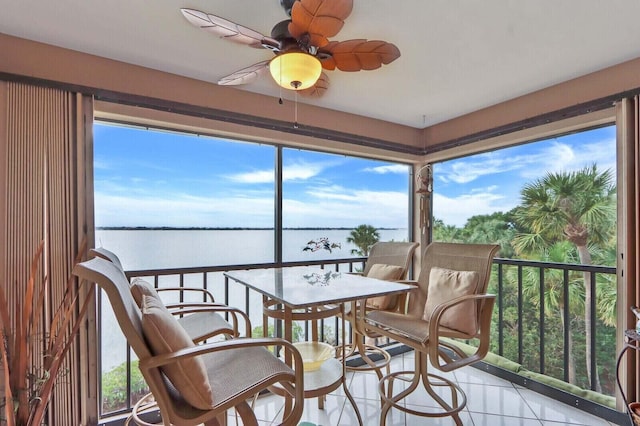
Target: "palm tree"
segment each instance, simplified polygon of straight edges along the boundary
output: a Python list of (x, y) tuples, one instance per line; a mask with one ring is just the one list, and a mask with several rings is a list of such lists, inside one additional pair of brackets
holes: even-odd
[[(605, 326), (616, 328), (617, 324), (617, 278), (615, 274), (598, 274), (596, 283), (598, 297), (597, 304), (598, 316)], [(591, 251), (597, 264), (610, 266), (616, 266), (617, 258), (617, 249), (615, 239), (613, 239), (605, 248), (597, 248)]]
[(353, 244), (358, 248), (350, 250), (352, 255), (367, 256), (372, 245), (379, 241), (380, 236), (376, 228), (370, 225), (363, 224), (358, 226), (350, 232), (349, 236), (346, 239), (347, 242)]
[(493, 243), (501, 245), (499, 255), (502, 258), (514, 258), (514, 251), (511, 243), (516, 232), (516, 228), (513, 223), (513, 212), (501, 213), (503, 212), (495, 212), (489, 215), (476, 215), (469, 218), (466, 223), (461, 233), (463, 237), (463, 242), (474, 243)]
[(432, 223), (433, 233), (432, 237), (433, 241), (444, 242), (460, 242), (462, 241), (459, 237), (461, 230), (453, 225), (446, 225), (442, 219), (433, 218)]
[[(514, 240), (514, 248), (520, 253), (541, 251), (558, 241), (566, 240), (575, 245), (581, 264), (590, 265), (592, 261), (589, 244), (606, 245), (610, 235), (615, 229), (616, 206), (615, 199), (616, 192), (611, 171), (599, 172), (594, 164), (579, 171), (558, 173), (549, 173), (542, 178), (524, 186), (521, 191), (522, 205), (516, 212), (516, 219), (520, 225), (529, 229), (530, 233), (519, 233)], [(595, 390), (600, 392), (601, 388), (597, 373), (591, 378), (591, 325), (594, 313), (591, 308), (591, 292), (593, 284), (589, 273), (584, 271), (584, 297), (586, 353), (587, 370), (590, 382), (595, 384)]]

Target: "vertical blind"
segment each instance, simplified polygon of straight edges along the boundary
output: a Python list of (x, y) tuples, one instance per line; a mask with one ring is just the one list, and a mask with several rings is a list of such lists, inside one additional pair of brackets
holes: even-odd
[[(42, 282), (42, 274), (47, 274), (50, 288), (40, 328), (33, 338), (32, 365), (39, 365), (47, 329), (42, 327), (49, 323), (52, 310), (60, 304), (81, 242), (85, 237), (87, 226), (86, 220), (85, 183), (86, 146), (91, 134), (92, 118), (91, 99), (71, 92), (13, 82), (4, 83), (3, 95), (4, 127), (4, 147), (1, 155), (4, 185), (2, 189), (5, 201), (1, 236), (4, 240), (2, 282), (7, 284), (8, 301), (22, 301), (29, 274), (29, 265), (41, 240), (46, 242), (38, 279)], [(87, 377), (83, 372), (81, 360), (85, 358), (78, 339), (76, 346), (71, 350), (55, 387), (49, 410), (49, 424), (76, 426), (87, 421), (81, 397), (87, 397)]]

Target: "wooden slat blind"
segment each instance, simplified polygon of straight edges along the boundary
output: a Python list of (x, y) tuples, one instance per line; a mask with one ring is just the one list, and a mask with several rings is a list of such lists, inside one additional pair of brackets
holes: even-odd
[[(49, 276), (50, 291), (42, 324), (49, 324), (52, 310), (59, 305), (73, 267), (73, 262), (86, 229), (85, 188), (78, 188), (84, 174), (86, 128), (91, 126), (92, 111), (85, 111), (92, 104), (86, 102), (81, 95), (54, 89), (9, 82), (4, 84), (6, 128), (4, 153), (0, 158), (3, 162), (1, 169), (6, 170), (4, 191), (6, 199), (3, 239), (5, 246), (3, 279), (8, 285), (9, 300), (21, 301), (32, 257), (40, 241), (45, 239), (45, 251), (41, 270)], [(80, 347), (80, 343), (71, 352), (62, 370), (66, 374), (58, 380), (49, 409), (49, 424), (76, 426), (85, 422), (81, 418), (81, 395), (85, 394), (86, 378), (81, 376)], [(41, 358), (43, 336), (48, 330), (42, 329), (34, 339), (34, 362)]]

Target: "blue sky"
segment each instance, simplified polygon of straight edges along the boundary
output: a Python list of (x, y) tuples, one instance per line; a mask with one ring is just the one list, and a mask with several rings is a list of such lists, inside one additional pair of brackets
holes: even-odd
[[(95, 147), (94, 154), (96, 226), (272, 227), (274, 210), (274, 168), (275, 149), (268, 145), (232, 142), (213, 138), (144, 130), (96, 123), (94, 130)], [(285, 149), (283, 155), (284, 227), (354, 227), (365, 222), (377, 227), (406, 227), (408, 206), (408, 166), (296, 149)]]
[[(275, 151), (271, 146), (123, 127), (96, 123), (94, 135), (96, 226), (152, 226), (273, 227), (273, 168)], [(434, 168), (434, 216), (449, 225), (463, 226), (469, 216), (509, 210), (519, 204), (519, 192), (523, 185), (550, 172), (576, 170), (597, 161), (599, 168), (615, 170), (615, 126), (594, 130), (437, 164)], [(354, 227), (365, 222), (377, 227), (406, 227), (408, 198), (408, 166), (295, 149), (284, 149), (284, 227)]]
[(564, 172), (578, 170), (596, 163), (600, 172), (609, 169), (615, 174), (616, 157), (615, 150), (615, 125), (522, 145), (434, 165), (434, 217), (441, 219), (448, 225), (463, 226), (470, 215), (489, 214), (498, 211), (506, 212), (520, 204), (520, 189), (526, 184), (542, 177), (547, 173)]

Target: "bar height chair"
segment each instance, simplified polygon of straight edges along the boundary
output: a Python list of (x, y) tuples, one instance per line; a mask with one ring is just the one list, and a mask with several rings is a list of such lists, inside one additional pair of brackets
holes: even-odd
[[(235, 408), (245, 425), (258, 425), (257, 419), (247, 401), (256, 394), (275, 385), (279, 385), (293, 405), (285, 414), (282, 425), (297, 425), (301, 417), (304, 404), (304, 382), (302, 358), (296, 347), (284, 339), (272, 338), (239, 338), (223, 341), (196, 345), (162, 303), (153, 297), (144, 295), (140, 309), (131, 294), (126, 276), (116, 264), (101, 258), (94, 258), (74, 266), (73, 274), (88, 282), (95, 282), (106, 292), (120, 327), (139, 360), (139, 368), (152, 393), (144, 397), (134, 406), (131, 417), (137, 425), (151, 425), (139, 415), (153, 409), (159, 409), (164, 426), (174, 425), (189, 426), (201, 425), (210, 426), (227, 425), (227, 410)], [(281, 346), (292, 355), (293, 369), (278, 358), (267, 349), (275, 345)]]
[[(391, 281), (402, 281), (407, 280), (414, 253), (420, 243), (414, 242), (392, 242), (378, 242), (371, 247), (368, 258), (365, 264), (363, 271), (358, 274), (368, 277)], [(371, 330), (367, 330), (363, 325), (363, 316), (356, 307), (352, 307), (346, 314), (346, 319), (351, 323), (351, 338), (352, 344), (347, 346), (348, 352), (344, 355), (348, 357), (358, 352), (365, 364), (357, 366), (348, 366), (347, 369), (353, 371), (375, 371), (379, 378), (383, 377), (380, 369), (385, 368), (388, 374), (391, 355), (384, 349), (366, 342), (367, 337), (372, 340), (383, 336)], [(394, 312), (404, 311), (406, 302), (405, 295), (391, 295), (367, 299), (365, 305), (366, 311), (379, 310)], [(377, 360), (370, 358), (377, 354)]]
[[(420, 276), (415, 288), (409, 293), (406, 313), (375, 310), (362, 314), (366, 331), (383, 335), (415, 349), (415, 365), (413, 371), (397, 371), (386, 375), (379, 381), (379, 392), (383, 403), (379, 425), (385, 425), (387, 413), (392, 407), (417, 416), (432, 417), (452, 416), (456, 424), (462, 424), (458, 413), (466, 406), (466, 396), (460, 387), (451, 380), (428, 372), (428, 363), (437, 370), (447, 372), (479, 361), (485, 357), (489, 349), (491, 318), (495, 297), (487, 292), (493, 259), (500, 246), (485, 244), (433, 243), (427, 246), (423, 255)], [(422, 412), (409, 408), (400, 402), (422, 383), (425, 390), (442, 407), (436, 411)], [(464, 352), (455, 344), (456, 339), (478, 339), (478, 349), (470, 355)], [(394, 380), (409, 382), (406, 389), (394, 394)], [(449, 401), (437, 393), (433, 387), (449, 388), (451, 397)]]

